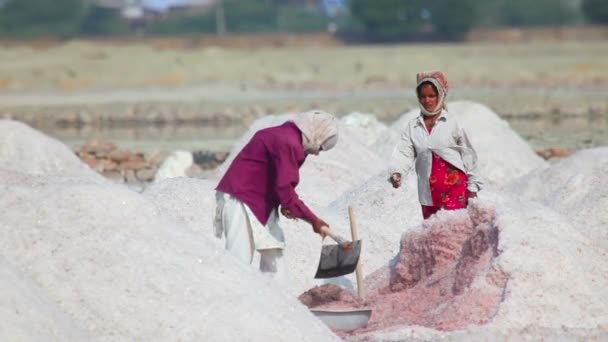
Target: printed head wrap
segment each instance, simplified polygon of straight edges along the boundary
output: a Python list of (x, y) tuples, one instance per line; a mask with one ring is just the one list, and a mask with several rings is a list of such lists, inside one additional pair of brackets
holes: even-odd
[(419, 87), (424, 83), (429, 82), (434, 85), (437, 90), (438, 94), (438, 102), (437, 106), (434, 110), (430, 111), (426, 110), (423, 105), (419, 102), (420, 109), (423, 115), (428, 116), (439, 114), (443, 109), (447, 109), (447, 106), (445, 102), (449, 90), (449, 86), (446, 75), (440, 71), (424, 71), (426, 72), (421, 72), (416, 75), (416, 79), (417, 83), (416, 90), (418, 96)]

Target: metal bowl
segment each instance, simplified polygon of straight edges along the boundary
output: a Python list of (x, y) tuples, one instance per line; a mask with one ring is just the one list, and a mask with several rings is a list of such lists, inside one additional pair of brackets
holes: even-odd
[(371, 316), (372, 310), (370, 309), (311, 309), (310, 311), (317, 317), (323, 321), (326, 325), (332, 329), (348, 332), (357, 329), (366, 327)]

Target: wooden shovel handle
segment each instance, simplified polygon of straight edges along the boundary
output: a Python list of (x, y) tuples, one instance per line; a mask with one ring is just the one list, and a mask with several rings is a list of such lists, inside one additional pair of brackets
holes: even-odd
[[(348, 209), (350, 224), (351, 229), (352, 241), (358, 241), (358, 233), (355, 218), (354, 209), (349, 205)], [(361, 262), (360, 257), (356, 267), (356, 274), (357, 290), (359, 298), (363, 299), (363, 288), (362, 277)]]
[(335, 234), (332, 230), (326, 227), (322, 227), (322, 233), (327, 236), (328, 236), (333, 239), (333, 240), (344, 248), (348, 249), (352, 248), (352, 242), (339, 235)]

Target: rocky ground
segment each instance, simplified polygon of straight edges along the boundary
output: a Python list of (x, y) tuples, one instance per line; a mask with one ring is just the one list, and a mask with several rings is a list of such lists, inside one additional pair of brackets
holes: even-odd
[[(91, 140), (80, 147), (75, 153), (85, 164), (105, 177), (119, 183), (124, 183), (134, 186), (148, 184), (154, 180), (161, 166), (167, 159), (168, 153), (161, 152), (148, 154), (120, 148), (110, 141), (104, 140)], [(192, 152), (192, 163), (187, 167), (186, 175), (193, 177), (204, 177), (207, 172), (213, 170), (227, 159), (228, 153), (222, 152), (197, 151)]]

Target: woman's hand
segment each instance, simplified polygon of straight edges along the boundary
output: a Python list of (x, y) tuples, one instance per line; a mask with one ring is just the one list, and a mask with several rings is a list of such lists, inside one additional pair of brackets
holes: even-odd
[(401, 185), (401, 174), (399, 173), (394, 173), (390, 176), (389, 181), (392, 185), (395, 188), (399, 188)]
[(325, 237), (324, 228), (327, 229), (329, 228), (329, 225), (324, 221), (322, 219), (316, 218), (316, 220), (311, 223), (312, 227), (314, 232), (320, 235), (324, 238)]

